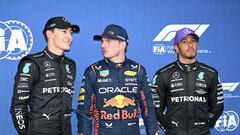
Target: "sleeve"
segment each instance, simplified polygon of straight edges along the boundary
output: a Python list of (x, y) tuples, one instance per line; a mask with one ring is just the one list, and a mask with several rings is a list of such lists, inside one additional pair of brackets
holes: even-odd
[(11, 104), (10, 111), (14, 125), (17, 131), (20, 135), (25, 135), (27, 130), (28, 120), (27, 116), (28, 110), (28, 108), (27, 103), (30, 97), (31, 90), (33, 86), (35, 81), (36, 81), (38, 70), (37, 66), (34, 62), (29, 59), (22, 59), (19, 64), (18, 67), (17, 73), (16, 73), (14, 86), (12, 99)]
[(218, 73), (216, 73), (211, 83), (212, 83), (212, 88), (210, 90), (208, 100), (209, 98), (209, 104), (208, 102), (210, 110), (209, 111), (209, 119), (210, 127), (214, 127), (215, 124), (218, 119), (222, 113), (224, 108), (224, 99), (222, 86), (220, 82), (219, 83)]
[(78, 111), (77, 115), (78, 121), (78, 133), (82, 133), (84, 135), (91, 135), (92, 133), (92, 122), (93, 112), (93, 108), (95, 97), (95, 96), (93, 93), (93, 84), (90, 77), (94, 77), (95, 75), (93, 72), (92, 74), (88, 72), (90, 70), (86, 70), (82, 79), (82, 82), (78, 99)]
[(144, 122), (145, 127), (146, 129), (147, 135), (153, 135), (157, 134), (159, 129), (158, 126), (155, 112), (152, 97), (152, 92), (150, 87), (150, 83), (146, 73), (145, 69), (142, 67), (139, 74), (140, 76), (140, 84), (143, 85), (139, 88), (141, 88), (140, 95), (141, 98), (140, 103), (141, 112)]
[(155, 108), (155, 110), (158, 122), (160, 123), (160, 127), (164, 130), (166, 126), (168, 126), (170, 124), (166, 117), (164, 112), (166, 105), (166, 96), (167, 96), (166, 92), (166, 88), (165, 88), (163, 76), (157, 72), (156, 72), (152, 81), (151, 88), (153, 95), (153, 101)]

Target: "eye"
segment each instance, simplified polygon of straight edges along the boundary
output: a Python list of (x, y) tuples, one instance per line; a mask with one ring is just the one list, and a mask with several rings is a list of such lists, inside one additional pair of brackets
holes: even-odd
[(182, 44), (186, 44), (187, 41), (186, 40), (182, 40), (181, 42)]
[(192, 38), (191, 42), (196, 43), (198, 41), (194, 38)]
[(63, 33), (67, 33), (67, 30), (62, 30)]

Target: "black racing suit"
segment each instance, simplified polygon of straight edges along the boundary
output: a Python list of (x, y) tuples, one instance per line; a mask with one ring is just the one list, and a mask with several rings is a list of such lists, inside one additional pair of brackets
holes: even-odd
[(78, 103), (78, 109), (79, 111), (77, 115), (78, 119), (78, 132), (84, 135), (92, 135), (92, 119), (94, 119), (94, 135), (140, 135), (139, 119), (140, 111), (143, 118), (146, 129), (147, 135), (154, 135), (158, 130), (157, 120), (155, 114), (152, 97), (152, 93), (149, 84), (148, 78), (146, 74), (145, 68), (139, 64), (131, 60), (127, 59), (121, 64), (116, 64), (110, 61), (111, 60), (104, 59), (88, 67), (85, 71), (82, 82)]
[(172, 63), (157, 71), (152, 81), (153, 98), (157, 116), (157, 118), (161, 125), (166, 131), (166, 135), (206, 135), (210, 134), (210, 128), (214, 126), (217, 120), (223, 111), (224, 103), (222, 86), (219, 82), (218, 77), (218, 72), (213, 68), (201, 63), (197, 62), (187, 65), (182, 64), (178, 61)]
[(71, 119), (72, 99), (74, 87), (74, 82), (76, 74), (76, 69), (74, 61), (64, 56), (58, 56), (52, 53), (46, 48), (44, 51), (31, 55), (26, 56), (21, 60), (19, 64), (17, 73), (15, 77), (15, 81), (13, 94), (11, 106), (10, 110), (15, 127), (20, 135), (34, 135), (43, 134), (52, 135), (50, 134), (59, 135), (71, 135), (71, 124), (70, 117)]

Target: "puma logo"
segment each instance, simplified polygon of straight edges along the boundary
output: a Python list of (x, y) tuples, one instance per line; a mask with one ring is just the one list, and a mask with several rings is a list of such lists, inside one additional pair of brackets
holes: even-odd
[(49, 121), (49, 115), (50, 117), (51, 113), (47, 115), (46, 113), (43, 113), (44, 118), (45, 116)]
[(176, 125), (177, 128), (178, 126), (179, 121), (175, 122), (176, 121), (171, 121), (172, 124)]

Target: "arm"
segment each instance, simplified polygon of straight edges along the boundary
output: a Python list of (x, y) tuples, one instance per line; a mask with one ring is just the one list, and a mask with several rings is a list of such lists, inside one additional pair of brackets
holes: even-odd
[(219, 81), (218, 78), (218, 73), (214, 74), (214, 77), (211, 83), (212, 83), (212, 88), (210, 89), (209, 96), (209, 104), (208, 102), (210, 110), (209, 111), (209, 119), (210, 127), (214, 127), (215, 124), (218, 119), (222, 113), (224, 108), (224, 104), (223, 91), (222, 86)]
[(36, 81), (38, 70), (37, 65), (35, 65), (35, 63), (28, 59), (22, 59), (19, 64), (17, 73), (15, 77), (15, 80), (13, 94), (10, 111), (14, 125), (17, 131), (20, 135), (25, 135), (27, 131), (28, 121), (27, 115), (28, 109), (27, 104), (28, 100), (30, 97), (31, 90), (35, 81)]
[(78, 121), (78, 134), (91, 135), (92, 133), (92, 123), (93, 109), (94, 97), (95, 99), (93, 92), (93, 84), (91, 81), (90, 76), (92, 77), (96, 75), (93, 73), (91, 74), (86, 70), (83, 77), (82, 82), (82, 87), (81, 85), (78, 101), (78, 111), (77, 115)]
[(154, 107), (152, 97), (152, 92), (149, 85), (151, 83), (148, 80), (148, 78), (145, 70), (142, 66), (142, 68), (139, 73), (140, 77), (140, 84), (142, 85), (140, 93), (141, 101), (140, 99), (140, 104), (141, 112), (144, 122), (145, 128), (146, 126), (146, 131), (148, 135), (153, 135), (158, 134), (158, 128), (156, 116)]
[(167, 126), (169, 122), (166, 117), (164, 113), (164, 112), (166, 105), (166, 95), (164, 81), (162, 76), (157, 72), (154, 76), (154, 78), (153, 78), (151, 87), (153, 94), (153, 100), (155, 108), (155, 110), (158, 122), (159, 122), (162, 129), (163, 129)]

